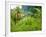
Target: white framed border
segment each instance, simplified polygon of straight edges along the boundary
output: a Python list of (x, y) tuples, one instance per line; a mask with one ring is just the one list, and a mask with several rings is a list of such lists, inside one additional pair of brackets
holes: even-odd
[[(45, 35), (46, 34), (45, 30), (46, 32), (44, 22), (43, 23), (44, 12), (44, 4), (42, 3), (36, 3), (24, 2), (6, 2), (6, 10), (5, 8), (6, 12), (5, 10), (6, 14), (5, 12), (6, 16), (5, 15), (6, 19), (6, 27), (5, 25), (6, 28), (5, 33), (7, 37), (28, 37), (29, 35), (29, 37), (33, 35)], [(10, 6), (13, 5), (17, 5), (15, 4), (23, 5), (27, 5), (38, 6), (42, 6), (42, 31), (34, 31), (22, 32), (10, 32)]]

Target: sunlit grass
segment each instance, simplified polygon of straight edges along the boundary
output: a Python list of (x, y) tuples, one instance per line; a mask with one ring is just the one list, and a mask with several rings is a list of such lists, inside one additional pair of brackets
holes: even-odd
[(37, 19), (29, 16), (27, 17), (25, 17), (19, 21), (15, 24), (14, 23), (16, 22), (11, 22), (14, 24), (10, 27), (12, 27), (11, 31), (14, 31), (12, 32), (17, 31), (34, 31), (41, 30), (41, 25), (39, 21), (41, 21)]
[[(42, 13), (41, 13), (41, 9), (39, 7), (38, 8), (35, 8), (35, 7), (33, 9), (31, 9), (31, 7), (29, 8), (29, 10), (32, 10), (32, 12), (30, 11), (30, 13), (29, 12), (26, 13), (26, 12), (23, 11), (22, 9), (19, 8), (18, 6), (17, 8), (11, 9), (11, 15), (10, 16), (11, 16), (11, 20), (10, 21), (11, 22), (10, 28), (11, 27), (10, 30), (11, 30), (11, 32), (19, 32), (19, 31), (41, 31), (42, 30), (42, 17), (41, 16)], [(19, 14), (20, 16), (15, 16)], [(31, 13), (33, 13), (31, 14)], [(28, 14), (29, 13), (29, 14)]]

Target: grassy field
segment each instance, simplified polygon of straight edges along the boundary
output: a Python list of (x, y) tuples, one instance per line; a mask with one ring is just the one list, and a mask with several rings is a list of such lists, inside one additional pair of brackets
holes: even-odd
[[(42, 26), (41, 23), (43, 22), (41, 20), (43, 19), (41, 18), (41, 11), (39, 11), (40, 9), (36, 8), (36, 11), (34, 12), (34, 15), (27, 15), (27, 16), (26, 15), (25, 16), (22, 16), (22, 18), (20, 16), (16, 17), (16, 12), (20, 10), (21, 11), (19, 8), (17, 10), (15, 9), (15, 10), (13, 9), (13, 10), (11, 10), (11, 15), (10, 15), (11, 16), (11, 26), (10, 26), (11, 28), (10, 29), (11, 29), (11, 32), (20, 32), (20, 31), (41, 31), (42, 30)], [(37, 12), (35, 13), (35, 12)], [(23, 12), (23, 11), (22, 11)], [(17, 18), (17, 19), (16, 19)], [(18, 20), (19, 19), (19, 20)]]

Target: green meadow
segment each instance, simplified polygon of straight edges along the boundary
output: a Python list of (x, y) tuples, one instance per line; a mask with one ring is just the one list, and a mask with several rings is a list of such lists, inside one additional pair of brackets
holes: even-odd
[(41, 31), (42, 29), (42, 7), (40, 6), (28, 6), (22, 5), (22, 9), (21, 7), (20, 9), (18, 5), (16, 8), (10, 10), (10, 17), (11, 15), (10, 20), (10, 31), (13, 32), (17, 32), (30, 31)]

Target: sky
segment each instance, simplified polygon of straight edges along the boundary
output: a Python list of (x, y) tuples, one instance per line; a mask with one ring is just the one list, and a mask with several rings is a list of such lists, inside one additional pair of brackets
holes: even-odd
[(18, 6), (20, 8), (22, 8), (22, 6), (20, 5), (11, 5), (11, 9), (13, 9), (17, 7)]

